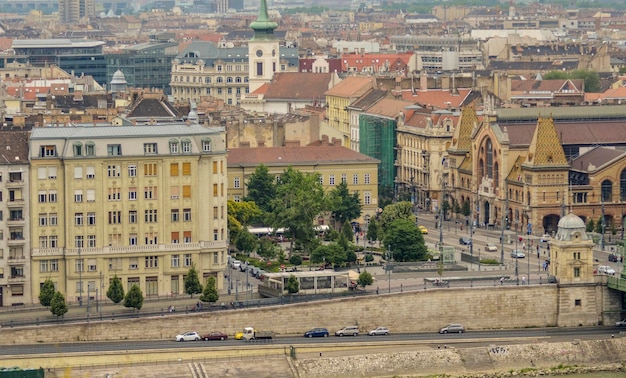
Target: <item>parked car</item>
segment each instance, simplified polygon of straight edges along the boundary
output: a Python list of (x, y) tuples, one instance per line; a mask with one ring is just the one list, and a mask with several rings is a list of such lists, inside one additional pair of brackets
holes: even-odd
[(599, 266), (598, 269), (598, 273), (601, 274), (614, 275), (616, 272), (612, 267), (608, 266)]
[(313, 337), (328, 337), (329, 333), (328, 329), (324, 328), (314, 328), (304, 333), (304, 337), (312, 338)]
[(233, 260), (231, 263), (231, 268), (234, 269), (239, 269), (241, 266), (241, 261), (239, 260)]
[(485, 247), (485, 251), (488, 252), (496, 252), (498, 251), (498, 247), (493, 243), (487, 243)]
[(208, 341), (213, 340), (226, 340), (228, 337), (228, 335), (222, 332), (217, 331), (213, 331), (208, 333), (201, 336), (202, 340)]
[(428, 230), (425, 226), (421, 225), (420, 226), (419, 224), (418, 229), (422, 234), (428, 234)]
[(549, 234), (545, 234), (541, 236), (540, 241), (541, 242), (549, 242), (547, 241), (551, 240), (551, 236)]
[(465, 331), (465, 327), (461, 324), (450, 324), (440, 329), (439, 332), (440, 334), (455, 333), (464, 333)]
[(347, 326), (335, 332), (335, 335), (338, 336), (350, 335), (353, 336), (358, 336), (359, 332), (359, 330), (358, 326)]
[(525, 253), (519, 250), (513, 250), (511, 253), (511, 257), (514, 258), (525, 258)]
[(617, 254), (611, 253), (610, 255), (609, 253), (608, 260), (610, 262), (618, 262), (619, 260), (619, 256)]
[(626, 327), (626, 318), (620, 321), (617, 321), (615, 325), (617, 327)]
[(176, 336), (176, 340), (177, 342), (190, 341), (198, 341), (202, 338), (201, 337), (197, 332), (193, 331), (190, 331), (183, 333)]
[(389, 334), (389, 329), (386, 327), (379, 327), (375, 329), (368, 332), (369, 336), (385, 335), (385, 336)]
[(467, 237), (461, 237), (459, 240), (460, 245), (471, 245), (472, 243), (472, 239)]

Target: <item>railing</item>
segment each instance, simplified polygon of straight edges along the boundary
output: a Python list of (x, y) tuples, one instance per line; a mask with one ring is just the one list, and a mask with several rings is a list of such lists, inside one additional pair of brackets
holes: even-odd
[(607, 279), (607, 286), (612, 289), (618, 290), (624, 292), (626, 292), (626, 278), (622, 278), (619, 276), (608, 276)]

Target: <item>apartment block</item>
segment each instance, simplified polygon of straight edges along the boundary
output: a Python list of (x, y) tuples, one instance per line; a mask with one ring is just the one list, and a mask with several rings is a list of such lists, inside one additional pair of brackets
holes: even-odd
[(104, 298), (111, 279), (115, 276), (121, 278), (125, 291), (137, 283), (146, 297), (184, 294), (184, 277), (193, 265), (204, 284), (209, 276), (215, 277), (219, 288), (223, 285), (222, 275), (227, 259), (227, 217), (226, 198), (227, 174), (225, 136), (223, 128), (206, 128), (196, 124), (172, 124), (166, 125), (38, 128), (32, 131), (30, 142), (30, 177), (32, 181), (30, 216), (32, 251), (32, 272), (33, 298), (37, 298), (40, 285), (50, 277), (69, 302), (91, 301)]

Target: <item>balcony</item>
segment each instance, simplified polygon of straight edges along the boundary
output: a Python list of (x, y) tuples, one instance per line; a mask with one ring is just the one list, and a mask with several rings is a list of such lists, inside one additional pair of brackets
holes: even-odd
[(24, 185), (24, 181), (20, 180), (10, 180), (6, 182), (5, 185), (7, 189), (18, 188), (22, 188)]
[(7, 201), (7, 207), (12, 208), (18, 207), (22, 207), (25, 205), (25, 201), (22, 199), (18, 199), (14, 200), (11, 200)]
[(26, 283), (26, 277), (23, 275), (14, 275), (8, 277), (8, 284), (17, 284)]
[(9, 255), (8, 259), (8, 263), (11, 265), (13, 265), (17, 264), (22, 265), (26, 262), (26, 258), (22, 255), (18, 256), (14, 255)]
[(22, 245), (26, 242), (24, 238), (20, 236), (14, 236), (16, 237), (11, 237), (7, 240), (7, 244), (10, 246), (13, 245)]
[(7, 221), (7, 225), (10, 226), (26, 225), (25, 224), (25, 219), (21, 218), (9, 218)]

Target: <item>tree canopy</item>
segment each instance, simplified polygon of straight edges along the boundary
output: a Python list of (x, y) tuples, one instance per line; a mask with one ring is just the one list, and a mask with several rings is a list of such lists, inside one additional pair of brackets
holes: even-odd
[(397, 219), (403, 219), (408, 220), (415, 223), (415, 217), (413, 213), (413, 204), (407, 201), (404, 201), (393, 204), (391, 204), (385, 207), (380, 215), (380, 225), (385, 233), (386, 233), (388, 227), (391, 223)]
[(106, 294), (109, 299), (116, 304), (121, 302), (124, 298), (125, 295), (122, 283), (120, 279), (117, 275), (114, 275), (113, 279), (112, 279)]
[(293, 294), (298, 293), (300, 288), (299, 287), (299, 283), (297, 279), (294, 275), (290, 275), (288, 278), (286, 285), (286, 290), (287, 288), (288, 293)]
[(424, 242), (423, 236), (413, 221), (405, 219), (395, 219), (388, 227), (383, 240), (385, 247), (391, 249), (393, 259), (397, 261), (417, 261), (424, 260), (427, 255), (427, 248)]
[(143, 294), (142, 294), (141, 290), (137, 284), (133, 284), (126, 295), (124, 299), (124, 304), (123, 302), (124, 307), (130, 308), (134, 308), (138, 310), (142, 308), (144, 300)]
[(62, 317), (68, 312), (68, 308), (63, 295), (60, 291), (56, 291), (53, 296), (50, 303), (50, 310), (52, 314), (58, 317)]
[(575, 70), (570, 72), (562, 71), (556, 71), (556, 70), (546, 73), (543, 77), (544, 80), (548, 80), (559, 79), (563, 80), (570, 79), (580, 79), (584, 80), (584, 88), (585, 92), (599, 92), (601, 89), (600, 82), (600, 78), (597, 72), (594, 71), (581, 69), (582, 70)]
[(193, 297), (193, 294), (198, 294), (203, 292), (203, 288), (199, 280), (198, 274), (196, 268), (195, 270), (195, 265), (192, 265), (187, 274), (184, 280), (185, 293)]
[(275, 177), (269, 173), (268, 166), (261, 164), (255, 168), (254, 173), (250, 175), (246, 184), (248, 192), (247, 196), (243, 199), (246, 201), (253, 201), (262, 211), (267, 213), (271, 211), (271, 203), (276, 195), (276, 188)]
[(343, 181), (329, 192), (329, 206), (331, 210), (331, 215), (341, 228), (345, 224), (359, 217), (362, 212), (362, 205), (360, 200), (360, 196), (358, 190), (350, 194), (346, 181)]
[(50, 306), (53, 297), (55, 293), (55, 289), (53, 281), (49, 278), (47, 278), (44, 282), (41, 289), (39, 296), (39, 300), (40, 304), (47, 307)]
[(364, 271), (360, 273), (356, 283), (363, 288), (364, 288), (369, 285), (373, 285), (373, 279), (372, 275), (368, 272)]
[(207, 282), (202, 295), (199, 299), (203, 302), (207, 302), (212, 303), (216, 302), (219, 298), (219, 295), (216, 286), (216, 282), (215, 277), (211, 276), (209, 276), (207, 280)]

